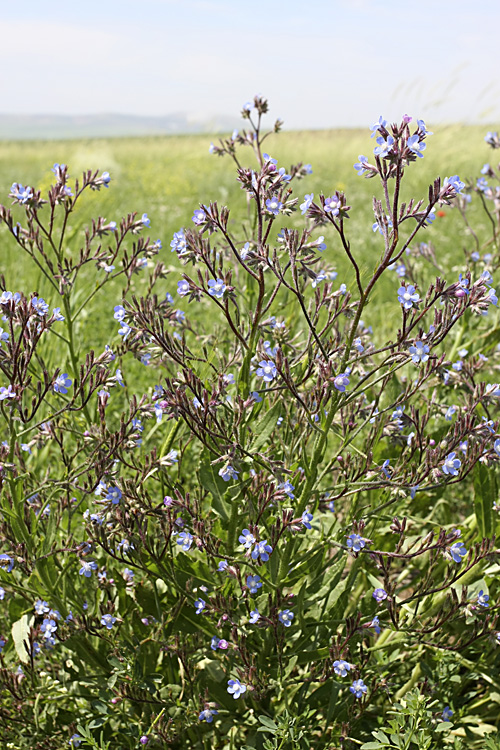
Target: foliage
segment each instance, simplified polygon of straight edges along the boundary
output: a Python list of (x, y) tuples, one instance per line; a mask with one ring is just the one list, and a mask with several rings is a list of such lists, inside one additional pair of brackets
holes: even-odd
[[(359, 156), (354, 169), (375, 192), (370, 259), (357, 251), (366, 241), (343, 189), (317, 195), (297, 191), (312, 169), (301, 163), (284, 168), (263, 149), (270, 134), (261, 129), (268, 102), (258, 97), (243, 108), (245, 129), (211, 147), (212, 155), (233, 159), (242, 203), (235, 221), (227, 205), (202, 201), (192, 216), (193, 229), (178, 226), (170, 246), (176, 263), (167, 267), (162, 243), (147, 236), (151, 217), (130, 212), (120, 221), (88, 217), (89, 208), (115, 187), (109, 172), (87, 171), (73, 183), (66, 165), (55, 163), (48, 193), (14, 182), (11, 208), (0, 207), (0, 220), (44, 287), (17, 292), (15, 274), (2, 282), (0, 348), (0, 408), (4, 437), (1, 458), (0, 626), (4, 641), (0, 674), (0, 735), (7, 748), (134, 748), (140, 746), (202, 748), (384, 748), (481, 747), (495, 730), (500, 690), (496, 532), (498, 513), (498, 318), (492, 274), (498, 269), (499, 192), (485, 178), (498, 180), (498, 169), (485, 164), (480, 180), (465, 184), (457, 175), (432, 181), (425, 198), (406, 197), (408, 170), (418, 170), (430, 135), (421, 119), (389, 125), (381, 118), (373, 127), (374, 159)], [(466, 261), (457, 269), (430, 240), (444, 208), (461, 216), (467, 231)], [(107, 313), (108, 346), (95, 350), (92, 315)], [(471, 228), (478, 206), (487, 222)], [(499, 148), (498, 136), (489, 133), (489, 146)]]

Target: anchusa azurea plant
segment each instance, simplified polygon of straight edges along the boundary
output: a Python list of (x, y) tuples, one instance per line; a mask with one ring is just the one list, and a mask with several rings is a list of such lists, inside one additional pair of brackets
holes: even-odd
[[(15, 183), (10, 191), (11, 207), (0, 207), (4, 241), (15, 243), (40, 272), (40, 290), (14, 290), (15, 277), (1, 280), (0, 409), (2, 417), (0, 549), (1, 737), (15, 748), (83, 747), (286, 748), (402, 747), (392, 736), (426, 747), (461, 746), (450, 730), (474, 716), (471, 689), (481, 702), (500, 678), (496, 532), (498, 509), (500, 339), (494, 275), (500, 264), (497, 245), (500, 220), (499, 167), (485, 166), (477, 183), (452, 175), (432, 182), (426, 196), (404, 201), (407, 171), (420, 168), (430, 134), (422, 120), (389, 124), (381, 117), (372, 127), (373, 156), (359, 156), (354, 168), (361, 179), (374, 179), (372, 254), (369, 266), (353, 252), (357, 212), (341, 189), (306, 193), (299, 187), (312, 171), (309, 165), (283, 166), (263, 148), (271, 132), (261, 131), (268, 102), (259, 97), (243, 106), (245, 129), (209, 148), (214, 156), (231, 157), (245, 201), (234, 222), (228, 207), (208, 201), (192, 208), (166, 250), (148, 237), (149, 215), (132, 213), (118, 223), (98, 216), (79, 232), (78, 217), (89, 191), (116, 189), (109, 173), (89, 172), (73, 182), (65, 165), (56, 164), (49, 194)], [(431, 240), (434, 220), (443, 207), (459, 211), (468, 225), (471, 200), (485, 209), (493, 236), (470, 230), (470, 255), (462, 266), (445, 269)], [(109, 342), (102, 352), (92, 350), (92, 333), (78, 323), (97, 298), (110, 323)], [(393, 291), (383, 302), (389, 338), (372, 329), (372, 312), (381, 279)]]

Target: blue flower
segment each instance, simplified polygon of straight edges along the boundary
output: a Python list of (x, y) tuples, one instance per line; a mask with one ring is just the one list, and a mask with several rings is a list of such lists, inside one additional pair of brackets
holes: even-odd
[(80, 735), (76, 734), (73, 734), (71, 738), (70, 738), (68, 742), (71, 746), (73, 748), (78, 748), (81, 744), (81, 742)]
[(271, 546), (267, 544), (267, 540), (263, 540), (256, 543), (255, 547), (251, 554), (252, 559), (256, 560), (260, 557), (261, 561), (266, 563), (269, 559), (269, 556), (273, 550)]
[(340, 209), (340, 199), (338, 195), (333, 195), (335, 196), (326, 198), (325, 203), (325, 207), (324, 205), (325, 212), (329, 213), (333, 216), (338, 216)]
[(306, 510), (302, 513), (301, 521), (303, 524), (307, 529), (311, 529), (312, 527), (310, 521), (314, 520), (313, 519), (313, 515), (309, 512)]
[[(375, 136), (379, 129), (385, 128), (387, 124), (387, 122), (381, 115), (378, 120), (370, 127), (372, 133), (371, 137), (373, 138)], [(361, 161), (361, 156), (360, 159)]]
[(359, 552), (363, 548), (364, 548), (366, 543), (363, 537), (355, 533), (351, 533), (347, 538), (346, 544), (348, 548), (355, 552)]
[(489, 606), (489, 595), (485, 594), (483, 590), (480, 590), (477, 597), (477, 605), (486, 608), (490, 607)]
[(426, 149), (426, 144), (424, 141), (420, 141), (420, 137), (417, 133), (408, 139), (407, 144), (408, 148), (419, 157), (423, 159), (423, 155), (422, 151)]
[(294, 491), (295, 487), (288, 481), (286, 481), (278, 485), (278, 489), (281, 489), (290, 499), (294, 499), (295, 498)]
[(49, 306), (43, 298), (33, 297), (31, 301), (31, 305), (38, 315), (42, 317), (46, 315), (49, 311)]
[(454, 713), (449, 706), (445, 706), (441, 715), (442, 721), (445, 722), (451, 721), (450, 720)]
[(374, 599), (375, 598), (376, 602), (380, 604), (383, 600), (387, 599), (388, 595), (386, 591), (382, 588), (378, 588), (376, 589), (375, 589), (372, 595)]
[(100, 622), (103, 625), (109, 630), (112, 629), (113, 626), (117, 620), (117, 618), (116, 618), (110, 614), (106, 614), (104, 615), (103, 615)]
[(445, 179), (443, 185), (444, 188), (448, 186), (452, 189), (452, 193), (451, 197), (457, 194), (460, 194), (464, 187), (465, 187), (465, 183), (459, 179), (458, 174), (453, 176)]
[(221, 572), (225, 571), (226, 570), (228, 566), (228, 562), (225, 560), (221, 560), (218, 565), (218, 571)]
[(341, 659), (333, 662), (333, 667), (334, 671), (337, 675), (341, 677), (346, 677), (347, 673), (351, 668), (351, 665), (346, 661)]
[(394, 143), (394, 138), (389, 135), (386, 140), (383, 136), (379, 136), (376, 140), (377, 145), (374, 149), (374, 155), (378, 156), (383, 157), (387, 156), (392, 147)]
[(361, 679), (353, 681), (352, 685), (349, 689), (355, 696), (355, 697), (359, 699), (363, 697), (363, 694), (366, 694), (367, 690), (367, 687)]
[(147, 213), (144, 213), (142, 216), (141, 221), (143, 226), (146, 227), (150, 227), (150, 220), (148, 217)]
[(447, 456), (442, 466), (443, 473), (447, 475), (453, 476), (457, 476), (461, 467), (461, 463), (460, 459), (456, 458), (456, 453), (451, 451)]
[(0, 401), (4, 400), (8, 398), (14, 398), (15, 396), (15, 392), (14, 392), (12, 384), (9, 384), (8, 387), (0, 387)]
[(183, 531), (178, 534), (176, 542), (181, 547), (183, 551), (188, 551), (190, 548), (193, 541), (193, 536), (189, 532)]
[(170, 244), (171, 252), (176, 252), (180, 256), (184, 255), (187, 251), (187, 244), (184, 231), (185, 230), (181, 229), (176, 233), (174, 233), (173, 238)]
[(268, 211), (274, 215), (278, 215), (281, 208), (282, 208), (283, 204), (276, 195), (271, 198), (266, 200), (266, 207)]
[(177, 293), (182, 297), (186, 296), (190, 291), (190, 286), (188, 282), (184, 279), (180, 281), (179, 281), (177, 285)]
[(203, 599), (199, 598), (199, 599), (194, 602), (194, 603), (196, 614), (199, 614), (203, 612), (203, 611), (206, 607), (206, 603)]
[(237, 480), (238, 478), (238, 472), (229, 464), (223, 466), (219, 471), (219, 476), (221, 476), (223, 480), (227, 482), (232, 479)]
[(209, 292), (208, 293), (212, 296), (218, 299), (222, 299), (227, 288), (222, 279), (218, 278), (216, 281), (212, 279), (208, 281)]
[(353, 165), (358, 174), (358, 176), (361, 176), (369, 170), (366, 169), (368, 162), (368, 158), (362, 155), (359, 155), (358, 158), (358, 163), (357, 163)]
[(204, 223), (206, 220), (206, 215), (204, 210), (200, 208), (195, 210), (193, 215), (192, 220), (196, 225), (200, 225)]
[(290, 609), (286, 609), (278, 612), (278, 618), (281, 623), (286, 627), (290, 627), (294, 618), (294, 613), (289, 610)]
[(118, 322), (122, 322), (126, 316), (126, 312), (123, 306), (122, 305), (118, 305), (114, 307), (114, 316), (113, 316)]
[(262, 377), (265, 382), (270, 382), (276, 377), (277, 373), (276, 367), (273, 362), (263, 360), (259, 363), (259, 367), (256, 373), (258, 377)]
[(418, 304), (420, 297), (416, 291), (414, 285), (408, 285), (407, 287), (401, 286), (398, 290), (398, 300), (405, 310), (410, 310), (413, 306)]
[(467, 550), (463, 542), (457, 542), (449, 548), (449, 552), (454, 562), (459, 563), (461, 562), (463, 557), (467, 554)]
[(79, 571), (79, 574), (84, 576), (88, 578), (91, 577), (92, 571), (97, 569), (99, 567), (95, 561), (91, 561), (81, 560), (81, 567)]
[(310, 193), (312, 194), (306, 194), (304, 198), (304, 203), (301, 204), (300, 207), (302, 215), (304, 215), (310, 207), (312, 204), (314, 197), (314, 193)]
[(242, 529), (242, 533), (239, 537), (239, 541), (246, 549), (250, 549), (254, 544), (256, 540), (254, 535), (247, 529)]
[(213, 720), (213, 716), (218, 714), (218, 710), (212, 709), (207, 708), (200, 712), (199, 716), (199, 720), (201, 721), (205, 721), (210, 724)]
[(249, 619), (250, 624), (255, 624), (260, 618), (260, 614), (256, 608), (255, 610), (251, 611), (250, 614), (250, 621)]
[(348, 375), (350, 375), (350, 371), (343, 372), (345, 373), (340, 373), (334, 378), (333, 383), (334, 387), (340, 392), (344, 392), (349, 384), (349, 379)]
[(246, 584), (251, 594), (257, 593), (258, 589), (262, 587), (262, 583), (259, 575), (249, 575), (246, 579)]
[(228, 680), (228, 685), (227, 692), (233, 695), (233, 698), (236, 699), (246, 692), (247, 686), (243, 684), (238, 680)]
[(118, 504), (122, 497), (122, 493), (120, 489), (116, 486), (111, 486), (113, 487), (108, 488), (105, 497), (105, 499), (112, 502), (112, 504)]
[(412, 361), (416, 364), (421, 362), (425, 362), (429, 359), (429, 355), (430, 347), (419, 340), (416, 340), (414, 345), (409, 347), (409, 352), (412, 356)]
[(68, 374), (64, 373), (59, 375), (54, 381), (53, 388), (54, 392), (63, 394), (67, 394), (69, 389), (72, 385), (72, 381), (69, 377)]

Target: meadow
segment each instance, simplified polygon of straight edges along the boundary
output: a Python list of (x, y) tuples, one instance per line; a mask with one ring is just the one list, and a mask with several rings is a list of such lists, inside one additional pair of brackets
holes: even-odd
[[(390, 750), (499, 750), (500, 669), (498, 512), (500, 331), (494, 277), (498, 272), (498, 207), (476, 182), (484, 163), (494, 160), (482, 127), (436, 126), (430, 138), (424, 124), (399, 124), (380, 124), (375, 141), (368, 130), (272, 133), (261, 145), (283, 170), (266, 157), (257, 165), (249, 145), (239, 144), (240, 179), (230, 158), (208, 153), (215, 135), (0, 144), (1, 221), (3, 327), (0, 331), (0, 486), (0, 738), (4, 747), (22, 750), (177, 748), (192, 750)], [(249, 109), (264, 115), (268, 103), (257, 98)], [(289, 174), (297, 161), (313, 169)], [(86, 171), (79, 194), (74, 181)]]

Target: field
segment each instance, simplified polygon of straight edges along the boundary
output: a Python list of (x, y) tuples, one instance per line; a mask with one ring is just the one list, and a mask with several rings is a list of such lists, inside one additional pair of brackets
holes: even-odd
[[(370, 130), (285, 132), (266, 138), (263, 148), (283, 166), (311, 164), (313, 173), (291, 183), (300, 203), (313, 192), (315, 204), (286, 216), (288, 180), (266, 163), (242, 190), (232, 160), (209, 154), (210, 136), (0, 143), (0, 202), (10, 207), (13, 182), (53, 194), (54, 223), (46, 224), (51, 208), (20, 197), (0, 227), (5, 290), (1, 302), (0, 359), (0, 745), (22, 750), (173, 748), (177, 750), (433, 750), (499, 750), (500, 656), (498, 531), (500, 327), (494, 275), (498, 273), (498, 216), (475, 182), (485, 162), (494, 161), (482, 127), (438, 126), (428, 139), (421, 125), (413, 136), (404, 124), (391, 130), (399, 145), (381, 154), (375, 179), (361, 179), (352, 167), (364, 153), (373, 162)], [(396, 226), (373, 232), (373, 197), (382, 198), (385, 187)], [(87, 256), (79, 255), (91, 220), (118, 221), (136, 211), (120, 228), (93, 228)], [(84, 169), (99, 173), (72, 210), (74, 181)], [(403, 217), (398, 208), (413, 198), (438, 214), (428, 227), (426, 211)], [(311, 230), (302, 243), (289, 232), (277, 240), (279, 228)], [(185, 227), (185, 245), (171, 253), (171, 237)], [(429, 184), (456, 175), (462, 178), (441, 186), (429, 199)], [(248, 146), (237, 153), (243, 165), (256, 169)], [(407, 267), (399, 274), (391, 263), (400, 251)], [(158, 238), (164, 247), (155, 256), (151, 246)], [(316, 246), (321, 234), (327, 246), (320, 255)], [(406, 237), (417, 231), (405, 253)]]

